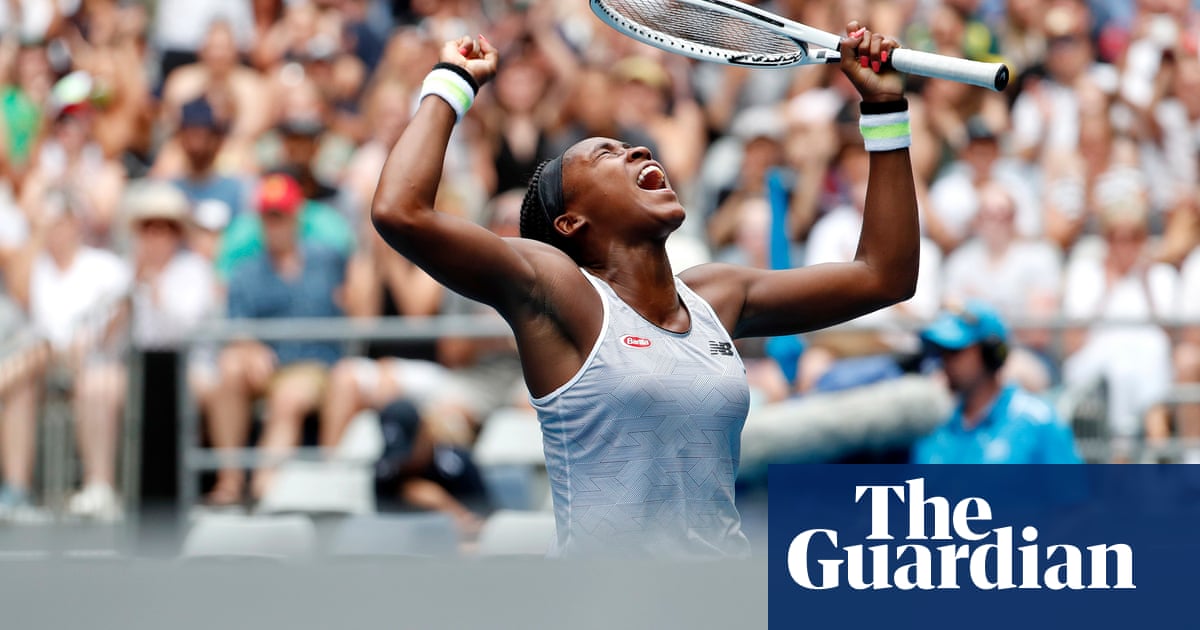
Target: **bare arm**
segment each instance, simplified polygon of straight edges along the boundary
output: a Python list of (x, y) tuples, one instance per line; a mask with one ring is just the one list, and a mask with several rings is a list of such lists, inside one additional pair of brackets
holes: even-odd
[[(514, 301), (532, 293), (536, 270), (514, 241), (505, 240), (482, 227), (464, 219), (437, 212), (434, 206), (447, 146), (456, 118), (454, 110), (439, 97), (425, 98), (386, 161), (372, 207), (372, 221), (382, 237), (390, 246), (418, 265), (441, 283), (466, 296), (495, 306), (503, 312), (510, 310)], [(476, 44), (467, 37), (447, 44), (441, 58), (465, 67), (481, 84), (494, 74), (498, 56), (489, 43)], [(459, 46), (476, 46), (464, 58)]]
[[(816, 265), (799, 269), (769, 271), (722, 265), (704, 265), (684, 273), (682, 278), (713, 304), (725, 325), (737, 337), (791, 334), (833, 325), (907, 299), (914, 294), (919, 260), (919, 233), (915, 187), (908, 149), (871, 153), (863, 226), (856, 255), (853, 262)], [(879, 61), (882, 51), (894, 49), (896, 42), (868, 32), (854, 36), (858, 24), (852, 22), (847, 30), (853, 35), (843, 41), (843, 71), (851, 78), (867, 102), (897, 101), (902, 93), (901, 79), (893, 72), (878, 74), (857, 64), (860, 54)]]

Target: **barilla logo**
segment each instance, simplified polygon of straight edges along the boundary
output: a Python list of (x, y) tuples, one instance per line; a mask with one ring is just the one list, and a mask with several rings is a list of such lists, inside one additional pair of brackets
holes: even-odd
[(622, 336), (621, 342), (625, 345), (634, 348), (646, 348), (651, 346), (651, 341), (648, 339), (631, 335)]
[[(839, 546), (840, 532), (832, 529), (809, 529), (792, 538), (787, 551), (788, 574), (803, 589), (822, 590), (840, 588), (844, 583), (854, 590), (936, 590), (961, 588), (960, 581), (981, 590), (1034, 589), (1062, 590), (1133, 589), (1133, 550), (1129, 544), (1098, 544), (1085, 547), (1087, 552), (1072, 544), (1038, 544), (1039, 531), (1035, 525), (992, 527), (992, 508), (984, 498), (970, 497), (954, 503), (942, 496), (926, 497), (924, 478), (906, 480), (904, 485), (855, 486), (854, 503), (870, 506), (870, 532), (864, 539), (879, 544)], [(908, 528), (902, 544), (895, 544), (896, 536), (889, 529), (889, 509), (895, 500), (907, 509)], [(1110, 559), (1115, 561), (1115, 576), (1108, 571)], [(933, 579), (936, 568), (940, 579)]]

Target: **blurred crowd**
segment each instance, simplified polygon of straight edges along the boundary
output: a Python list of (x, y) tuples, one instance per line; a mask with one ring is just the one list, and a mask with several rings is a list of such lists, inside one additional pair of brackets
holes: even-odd
[[(583, 0), (0, 0), (0, 336), (31, 329), (42, 340), (17, 368), (0, 370), (0, 511), (30, 504), (37, 414), (47, 384), (62, 379), (73, 403), (83, 483), (67, 508), (83, 517), (119, 517), (114, 467), (130, 350), (175, 349), (209, 318), (424, 316), (481, 312), (387, 248), (370, 225), (369, 208), (383, 163), (411, 116), (420, 85), (446, 39), (483, 32), (501, 51), (501, 69), (454, 134), (437, 205), (507, 236), (516, 235), (522, 191), (535, 165), (588, 136), (608, 136), (648, 147), (664, 165), (691, 216), (668, 245), (677, 271), (710, 260), (777, 268), (851, 259), (861, 225), (868, 160), (858, 131), (856, 93), (835, 67), (753, 71), (692, 61), (637, 44), (597, 22)], [(917, 49), (1009, 64), (1016, 79), (1003, 94), (940, 80), (909, 78), (914, 164), (924, 234), (919, 285), (914, 299), (863, 319), (870, 329), (832, 330), (787, 343), (747, 343), (743, 349), (756, 399), (764, 403), (869, 382), (888, 372), (871, 358), (916, 352), (912, 323), (929, 320), (948, 300), (985, 299), (1018, 331), (1005, 374), (1036, 393), (1095, 390), (1105, 396), (1107, 436), (1139, 440), (1200, 436), (1200, 408), (1167, 404), (1175, 386), (1200, 380), (1200, 10), (1185, 0), (772, 0), (756, 4), (822, 29), (839, 32), (852, 17)], [(444, 338), (422, 343), (381, 341), (350, 357), (341, 343), (240, 341), (194, 350), (187, 377), (213, 447), (245, 447), (257, 412), (265, 419), (257, 444), (282, 456), (301, 441), (305, 417), (319, 417), (318, 445), (335, 447), (356, 412), (382, 408), (393, 460), (379, 473), (406, 502), (451, 511), (468, 530), (476, 517), (452, 498), (478, 427), (495, 408), (526, 404), (514, 349), (506, 342)], [(219, 474), (207, 500), (220, 506), (263, 495), (271, 485), (270, 467), (249, 478), (233, 464)], [(1037, 325), (1061, 316), (1078, 324), (1063, 331)]]

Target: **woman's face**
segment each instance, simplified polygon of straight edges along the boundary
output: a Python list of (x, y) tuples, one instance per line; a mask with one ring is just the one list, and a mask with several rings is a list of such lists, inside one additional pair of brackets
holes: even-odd
[(606, 234), (638, 237), (664, 238), (680, 226), (685, 218), (685, 212), (661, 164), (653, 160), (649, 150), (644, 147), (634, 147), (609, 138), (590, 138), (574, 145), (564, 155), (563, 180), (568, 212), (586, 218), (591, 230)]
[(177, 224), (169, 220), (157, 219), (152, 219), (138, 223), (136, 231), (137, 237), (136, 246), (139, 260), (154, 265), (165, 265), (174, 256), (182, 241), (182, 233)]

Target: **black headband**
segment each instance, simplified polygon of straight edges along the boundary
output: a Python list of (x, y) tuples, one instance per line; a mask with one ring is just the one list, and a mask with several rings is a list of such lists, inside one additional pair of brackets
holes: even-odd
[(563, 189), (562, 162), (561, 155), (547, 162), (543, 168), (538, 182), (537, 193), (543, 211), (549, 223), (553, 224), (554, 220), (565, 212), (565, 201)]

